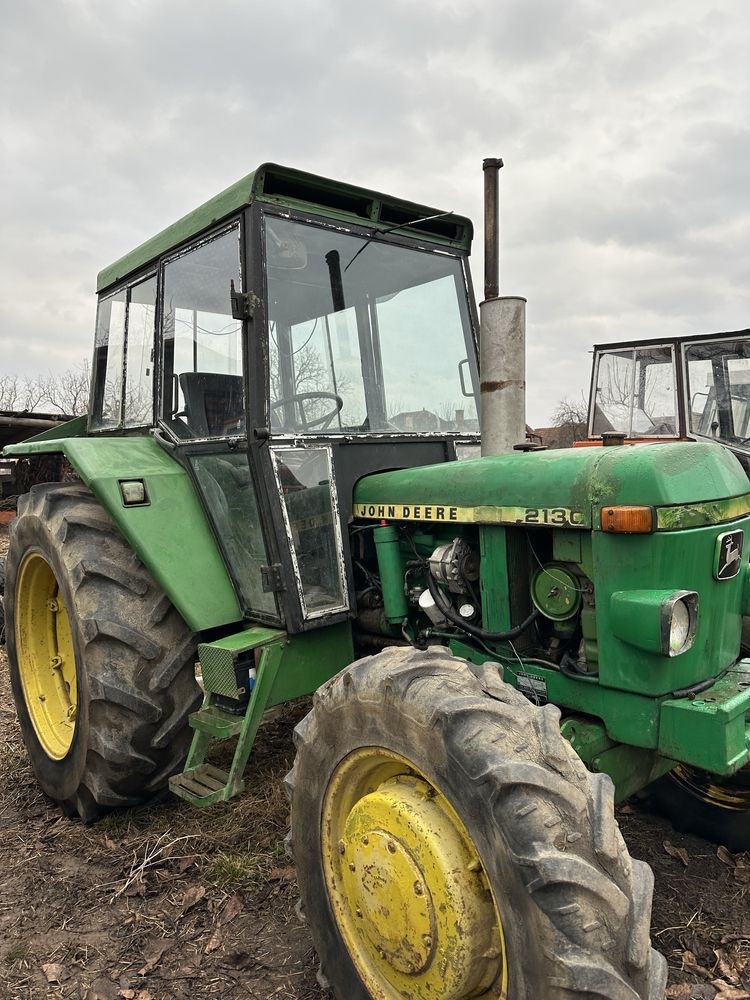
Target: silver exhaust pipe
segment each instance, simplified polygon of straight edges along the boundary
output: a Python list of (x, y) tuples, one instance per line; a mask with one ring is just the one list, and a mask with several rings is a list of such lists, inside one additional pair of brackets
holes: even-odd
[(481, 410), (481, 452), (483, 456), (507, 453), (526, 439), (525, 408), (525, 315), (526, 299), (518, 296), (499, 296), (499, 217), (498, 174), (503, 165), (502, 159), (490, 158), (483, 161), (485, 181), (485, 279), (484, 300), (480, 305), (480, 388)]

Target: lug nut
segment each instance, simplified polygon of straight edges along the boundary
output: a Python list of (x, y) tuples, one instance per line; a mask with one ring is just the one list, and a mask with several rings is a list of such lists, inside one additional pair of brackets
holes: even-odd
[(387, 848), (388, 852), (392, 854), (396, 853), (396, 846), (394, 842), (395, 841), (389, 840), (387, 844)]
[(340, 840), (338, 844), (338, 848), (339, 854), (343, 856), (345, 854), (346, 850), (346, 846), (344, 841)]
[(356, 867), (354, 863), (349, 863), (348, 867), (351, 872), (355, 872), (356, 871)]
[(417, 896), (423, 896), (424, 892), (424, 888), (421, 883), (417, 881), (414, 885), (414, 891)]
[(428, 935), (423, 935), (423, 945), (429, 950), (432, 946), (432, 938)]

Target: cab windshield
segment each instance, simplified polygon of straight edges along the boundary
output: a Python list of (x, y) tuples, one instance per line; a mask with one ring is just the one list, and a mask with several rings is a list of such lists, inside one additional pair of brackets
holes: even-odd
[(674, 351), (671, 344), (604, 351), (598, 355), (595, 370), (596, 381), (593, 394), (590, 433), (595, 436), (612, 432), (623, 433), (628, 439), (678, 436), (677, 401)]
[(389, 433), (465, 433), (479, 430), (475, 392), (476, 366), (466, 286), (460, 259), (446, 252), (417, 250), (387, 242), (380, 237), (360, 236), (267, 215), (264, 222), (269, 338), (270, 421), (272, 433), (352, 433), (374, 431)]

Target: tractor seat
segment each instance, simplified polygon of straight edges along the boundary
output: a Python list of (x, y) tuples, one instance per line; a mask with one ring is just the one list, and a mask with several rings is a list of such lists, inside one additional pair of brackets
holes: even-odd
[(192, 433), (199, 437), (220, 437), (245, 432), (245, 415), (243, 381), (241, 375), (205, 372), (184, 372), (179, 375), (179, 382), (184, 401), (184, 417)]

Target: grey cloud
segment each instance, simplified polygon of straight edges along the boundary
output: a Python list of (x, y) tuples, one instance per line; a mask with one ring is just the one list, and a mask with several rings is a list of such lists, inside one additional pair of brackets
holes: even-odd
[[(268, 158), (463, 212), (481, 223), (481, 156), (504, 155), (507, 165), (502, 177), (503, 281), (506, 289), (529, 296), (529, 419), (545, 424), (561, 395), (574, 395), (588, 383), (590, 345), (596, 340), (747, 326), (750, 216), (747, 185), (750, 12), (741, 0), (632, 1), (625, 10), (600, 0), (505, 0), (501, 5), (475, 0), (384, 0), (379, 4), (316, 0), (272, 5), (244, 0), (218, 0), (211, 7), (183, 0), (124, 0), (116, 5), (87, 0), (6, 4), (0, 48), (0, 344), (3, 369), (27, 373), (73, 364), (90, 351), (97, 270)], [(481, 280), (481, 247), (476, 247), (475, 280)]]

